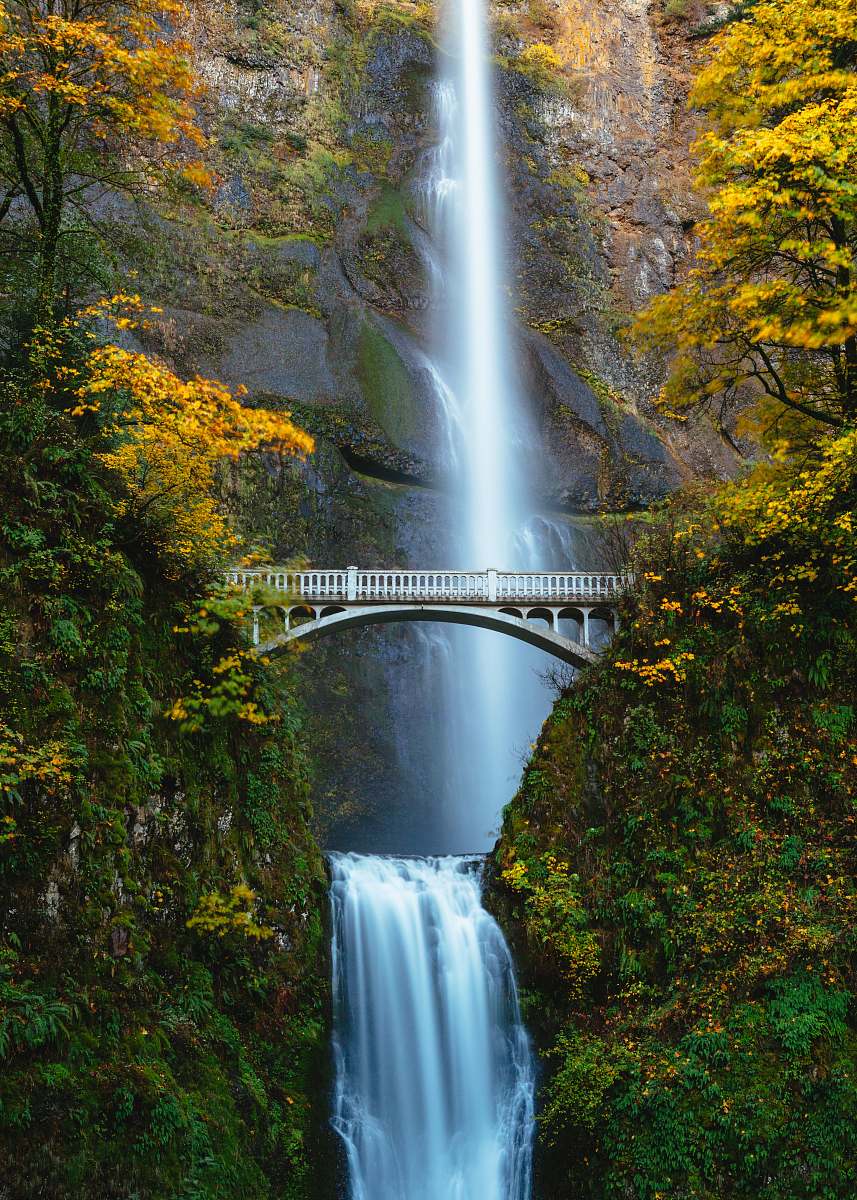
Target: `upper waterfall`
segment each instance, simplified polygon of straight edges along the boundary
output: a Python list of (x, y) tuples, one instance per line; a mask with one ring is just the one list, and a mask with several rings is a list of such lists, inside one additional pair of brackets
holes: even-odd
[[(504, 183), (497, 126), (488, 11), (485, 0), (460, 0), (448, 4), (443, 15), (443, 53), (433, 91), (437, 143), (423, 155), (415, 191), (421, 218), (440, 252), (441, 273), (433, 275), (435, 317), (431, 357), (435, 365), (435, 396), (441, 440), (438, 450), (453, 486), (448, 510), (447, 561), (532, 570), (570, 567), (575, 559), (552, 523), (535, 512), (532, 441), (526, 398), (519, 377), (506, 255)], [(495, 836), (498, 814), (514, 789), (521, 748), (533, 737), (548, 708), (548, 696), (536, 673), (548, 665), (537, 649), (500, 643), (492, 632), (458, 630), (445, 634), (455, 649), (456, 676), (446, 691), (443, 809), (438, 815), (438, 843), (426, 848), (465, 851), (486, 850)]]
[(451, 140), (457, 152), (457, 172), (461, 182), (451, 233), (449, 330), (448, 335), (455, 368), (455, 386), (463, 398), (467, 458), (465, 543), (468, 555), (476, 560), (505, 566), (521, 501), (518, 472), (512, 455), (511, 432), (520, 415), (520, 405), (512, 392), (513, 365), (509, 356), (500, 228), (502, 204), (497, 167), (492, 80), (486, 17), (482, 0), (465, 0), (455, 5), (450, 22), (450, 37), (454, 39), (455, 87), (459, 105), (449, 114), (455, 125)]

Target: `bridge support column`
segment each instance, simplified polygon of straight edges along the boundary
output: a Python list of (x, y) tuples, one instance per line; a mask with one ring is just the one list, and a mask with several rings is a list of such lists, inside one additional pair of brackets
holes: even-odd
[(357, 576), (358, 568), (355, 566), (348, 566), (347, 571), (347, 599), (351, 601), (356, 600), (357, 596)]

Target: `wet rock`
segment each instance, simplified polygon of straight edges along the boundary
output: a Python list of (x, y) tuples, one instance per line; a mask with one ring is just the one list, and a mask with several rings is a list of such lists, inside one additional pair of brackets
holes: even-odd
[(568, 409), (582, 426), (586, 426), (596, 437), (607, 439), (608, 431), (603, 419), (597, 398), (591, 388), (573, 371), (565, 360), (544, 339), (533, 336), (528, 339), (527, 348), (531, 374), (531, 386), (542, 408), (541, 414), (542, 420), (550, 408), (561, 405)]
[(234, 388), (243, 383), (251, 393), (265, 391), (307, 402), (329, 403), (336, 395), (336, 386), (328, 364), (328, 334), (322, 321), (297, 308), (285, 310), (270, 308), (263, 311), (257, 319), (224, 334), (222, 350), (218, 354), (202, 356), (200, 366), (203, 372), (219, 378)]

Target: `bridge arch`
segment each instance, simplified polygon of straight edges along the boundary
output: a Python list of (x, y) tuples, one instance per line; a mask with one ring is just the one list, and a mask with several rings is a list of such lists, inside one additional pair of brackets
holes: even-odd
[(303, 625), (317, 619), (318, 613), (315, 607), (309, 604), (299, 604), (288, 609), (288, 617), (290, 625)]
[(549, 629), (553, 629), (555, 624), (554, 619), (554, 615), (550, 609), (542, 607), (536, 607), (526, 611), (525, 618), (528, 621), (544, 621)]
[[(529, 644), (575, 667), (584, 667), (595, 661), (597, 656), (589, 647), (559, 634), (554, 629), (513, 614), (519, 611), (473, 606), (434, 604), (419, 605), (398, 603), (375, 604), (345, 608), (333, 605), (323, 608), (310, 619), (296, 625), (292, 621), (296, 611), (305, 614), (311, 610), (305, 605), (289, 609), (289, 628), (259, 644), (256, 651), (266, 657), (275, 657), (285, 652), (292, 642), (327, 636), (345, 629), (373, 625), (415, 621), (460, 624), (493, 630)], [(543, 612), (553, 625), (552, 613), (547, 609), (529, 609), (529, 613), (541, 617)]]

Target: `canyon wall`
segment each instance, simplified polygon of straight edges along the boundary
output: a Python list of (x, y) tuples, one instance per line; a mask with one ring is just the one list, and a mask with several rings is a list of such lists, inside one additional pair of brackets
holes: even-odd
[[(186, 28), (206, 87), (205, 120), (216, 145), (217, 187), (209, 208), (188, 222), (151, 222), (141, 232), (140, 286), (165, 304), (165, 316), (151, 335), (154, 347), (181, 367), (247, 386), (249, 401), (288, 407), (318, 438), (319, 450), (304, 467), (258, 461), (223, 483), (248, 542), (265, 544), (278, 562), (299, 555), (317, 563), (403, 564), (434, 561), (441, 555), (445, 482), (438, 400), (426, 355), (432, 314), (430, 278), (438, 263), (418, 202), (421, 174), (435, 135), (432, 87), (439, 55), (435, 5), (319, 0), (315, 3), (197, 4)], [(698, 203), (691, 191), (688, 147), (694, 130), (685, 95), (700, 12), (671, 13), (641, 0), (601, 0), (597, 5), (532, 0), (527, 4), (494, 3), (498, 109), (508, 186), (507, 244), (524, 389), (536, 432), (541, 500), (559, 527), (586, 532), (596, 514), (641, 510), (689, 478), (726, 476), (734, 467), (734, 453), (709, 428), (666, 421), (652, 406), (661, 378), (656, 364), (635, 362), (622, 337), (630, 312), (673, 281), (688, 260)], [(431, 638), (390, 630), (352, 632), (346, 657), (335, 646), (314, 648), (309, 705), (317, 710), (319, 750), (317, 805), (335, 840), (355, 842), (348, 821), (358, 811), (369, 846), (378, 841), (364, 819), (374, 803), (380, 828), (406, 802), (408, 822), (431, 820), (431, 757), (413, 746), (428, 737), (421, 691), (432, 651)], [(425, 794), (423, 817), (401, 785), (403, 756), (412, 775), (405, 788)], [(408, 748), (397, 747), (388, 713), (396, 709)]]

